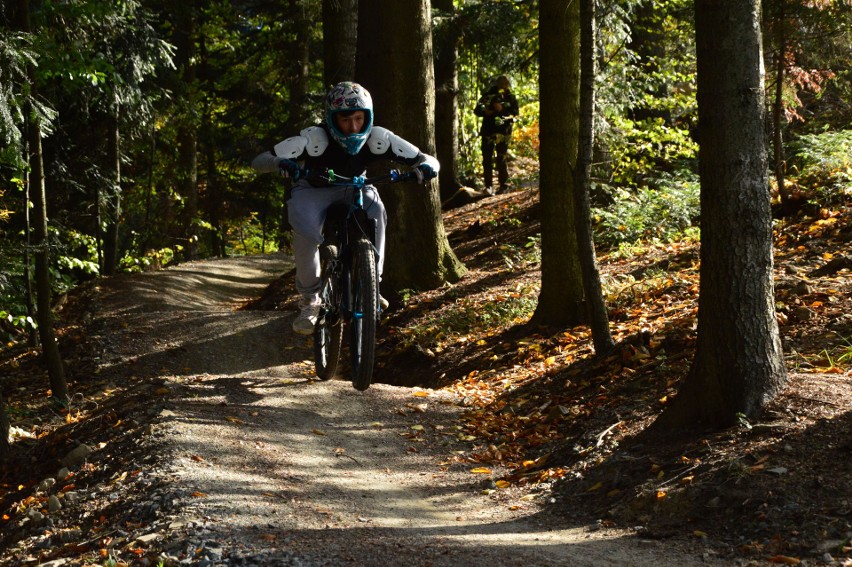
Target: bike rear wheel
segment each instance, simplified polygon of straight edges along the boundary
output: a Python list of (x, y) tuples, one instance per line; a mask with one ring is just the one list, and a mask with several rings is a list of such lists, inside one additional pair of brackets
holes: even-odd
[(343, 322), (340, 312), (340, 293), (339, 276), (337, 266), (336, 247), (323, 245), (320, 251), (322, 262), (322, 269), (320, 297), (322, 305), (318, 319), (314, 329), (313, 337), (315, 368), (317, 376), (322, 380), (329, 380), (338, 374), (341, 361), (341, 355), (343, 340)]
[(378, 284), (374, 248), (369, 240), (365, 238), (356, 241), (353, 253), (352, 269), (350, 273), (352, 296), (352, 318), (350, 322), (350, 345), (352, 369), (351, 375), (353, 386), (358, 390), (366, 390), (371, 384), (375, 359), (376, 331), (378, 315)]

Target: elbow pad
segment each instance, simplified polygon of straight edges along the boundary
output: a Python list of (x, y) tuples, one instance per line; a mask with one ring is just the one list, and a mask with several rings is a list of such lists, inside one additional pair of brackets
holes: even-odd
[(420, 150), (414, 145), (390, 131), (382, 127), (374, 126), (371, 131), (367, 144), (372, 153), (378, 155), (383, 155), (390, 149), (395, 156), (405, 159), (413, 159), (418, 157)]
[(321, 127), (313, 126), (300, 131), (300, 135), (288, 138), (279, 143), (274, 146), (274, 152), (276, 156), (288, 159), (299, 159), (304, 152), (313, 157), (321, 155), (325, 150), (329, 143), (327, 134)]

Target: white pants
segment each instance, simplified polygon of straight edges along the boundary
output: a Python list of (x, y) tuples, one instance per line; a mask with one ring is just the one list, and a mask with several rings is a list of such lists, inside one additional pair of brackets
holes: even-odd
[[(320, 277), (319, 246), (323, 241), (322, 231), (327, 209), (335, 203), (351, 203), (354, 189), (350, 187), (331, 187), (319, 188), (297, 184), (292, 190), (288, 204), (288, 219), (294, 231), (293, 245), (296, 268), (296, 287), (304, 302), (311, 302), (316, 296), (320, 287)], [(378, 252), (377, 273), (380, 279), (382, 274), (387, 218), (386, 210), (375, 188), (370, 186), (363, 188), (364, 206), (369, 218), (376, 220), (376, 248)]]

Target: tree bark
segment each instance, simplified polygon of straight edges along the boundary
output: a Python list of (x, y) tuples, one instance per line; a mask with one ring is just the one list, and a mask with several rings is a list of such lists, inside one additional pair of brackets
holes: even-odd
[(2, 388), (0, 388), (0, 464), (4, 464), (9, 456), (10, 450), (9, 438), (10, 424), (6, 411), (5, 400), (2, 394)]
[[(372, 93), (375, 110), (375, 121), (418, 146), (425, 153), (435, 155), (434, 124), (434, 83), (429, 0), (412, 0), (401, 3), (394, 0), (376, 0), (360, 4), (356, 79)], [(386, 240), (386, 258), (383, 283), (387, 289), (432, 289), (459, 279), (466, 271), (451, 249), (443, 225), (437, 187), (434, 181), (422, 186), (401, 183), (379, 189), (388, 212), (388, 228)]]
[[(41, 137), (41, 129), (34, 115), (28, 126), (27, 131), (28, 159), (30, 167), (28, 189), (33, 201), (33, 213), (35, 221), (33, 227), (33, 243), (35, 255), (36, 305), (39, 336), (42, 347), (42, 359), (48, 373), (53, 398), (63, 404), (67, 403), (68, 393), (66, 378), (53, 327), (53, 315), (51, 307), (51, 298), (52, 292), (49, 265), (48, 217), (46, 207), (45, 183)], [(19, 0), (18, 5), (19, 30), (30, 33), (30, 21), (29, 0)], [(34, 99), (38, 98), (36, 77), (34, 68), (31, 64), (28, 69), (30, 80), (30, 96)]]
[(541, 289), (536, 310), (532, 318), (532, 324), (552, 326), (570, 326), (586, 321), (582, 273), (575, 228), (574, 179), (579, 137), (579, 86), (580, 82), (579, 53), (580, 46), (579, 3), (559, 0), (541, 0), (539, 5), (540, 37), (540, 188), (541, 213)]
[(288, 51), (292, 59), (288, 82), (290, 89), (288, 119), (284, 126), (283, 130), (288, 132), (299, 131), (306, 126), (307, 115), (306, 110), (307, 86), (310, 70), (310, 43), (309, 32), (311, 28), (311, 20), (308, 16), (306, 2), (298, 0), (290, 0), (290, 12), (294, 20), (295, 35)]
[(701, 197), (701, 260), (697, 350), (691, 369), (677, 397), (657, 421), (655, 429), (681, 430), (689, 426), (720, 427), (735, 424), (741, 415), (753, 419), (787, 381), (774, 305), (771, 217), (764, 126), (764, 93), (759, 0), (728, 2), (724, 0), (696, 0), (696, 24)]
[(343, 81), (352, 81), (355, 76), (356, 50), (358, 26), (358, 0), (323, 0), (322, 6), (324, 81), (327, 88)]
[(462, 185), (459, 179), (458, 106), (458, 47), (461, 37), (461, 26), (455, 10), (453, 0), (434, 0), (434, 7), (442, 11), (445, 17), (440, 29), (435, 29), (433, 35), (435, 50), (435, 86), (436, 94), (435, 131), (437, 158), (442, 165), (438, 180), (440, 196), (442, 203), (453, 196)]
[(576, 229), (585, 295), (587, 299), (588, 313), (596, 355), (606, 354), (613, 348), (614, 342), (610, 332), (607, 312), (596, 258), (591, 219), (590, 190), (589, 184), (594, 140), (595, 90), (596, 63), (595, 58), (596, 29), (595, 7), (595, 0), (580, 0), (581, 50), (581, 75), (578, 161), (576, 171), (575, 187)]
[(116, 93), (114, 106), (109, 122), (110, 127), (107, 156), (113, 177), (113, 186), (106, 194), (103, 205), (107, 208), (102, 218), (105, 222), (103, 241), (103, 256), (101, 269), (104, 275), (114, 275), (117, 269), (118, 257), (119, 223), (121, 212), (121, 168), (120, 147), (119, 108), (118, 97)]
[(186, 260), (196, 259), (198, 249), (196, 220), (198, 213), (198, 127), (195, 113), (197, 100), (196, 91), (196, 13), (194, 0), (190, 0), (179, 5), (176, 15), (175, 44), (177, 48), (176, 63), (181, 79), (181, 97), (183, 105), (177, 136), (178, 164), (177, 178), (178, 184), (178, 191), (183, 200), (183, 208), (181, 216), (182, 232), (179, 240), (184, 248), (182, 256)]
[(782, 123), (783, 119), (783, 85), (786, 66), (785, 60), (787, 47), (784, 18), (783, 2), (779, 2), (778, 13), (776, 20), (776, 79), (773, 106), (772, 126), (773, 126), (774, 169), (782, 211), (788, 207), (791, 199), (790, 193), (786, 187)]

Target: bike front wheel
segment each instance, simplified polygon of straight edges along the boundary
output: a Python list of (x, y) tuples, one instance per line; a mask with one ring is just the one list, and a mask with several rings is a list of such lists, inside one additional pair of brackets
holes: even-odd
[(336, 260), (336, 249), (332, 247), (326, 247), (320, 251), (323, 263), (320, 296), (322, 305), (318, 319), (314, 329), (313, 337), (315, 368), (317, 376), (322, 380), (328, 380), (334, 377), (339, 370), (343, 340), (343, 322), (340, 313), (340, 294), (339, 275), (334, 267)]
[(354, 250), (351, 273), (352, 307), (352, 318), (350, 322), (350, 345), (352, 369), (352, 383), (356, 390), (366, 390), (371, 384), (375, 359), (376, 331), (378, 316), (378, 282), (374, 249), (372, 243), (365, 238), (356, 242)]

